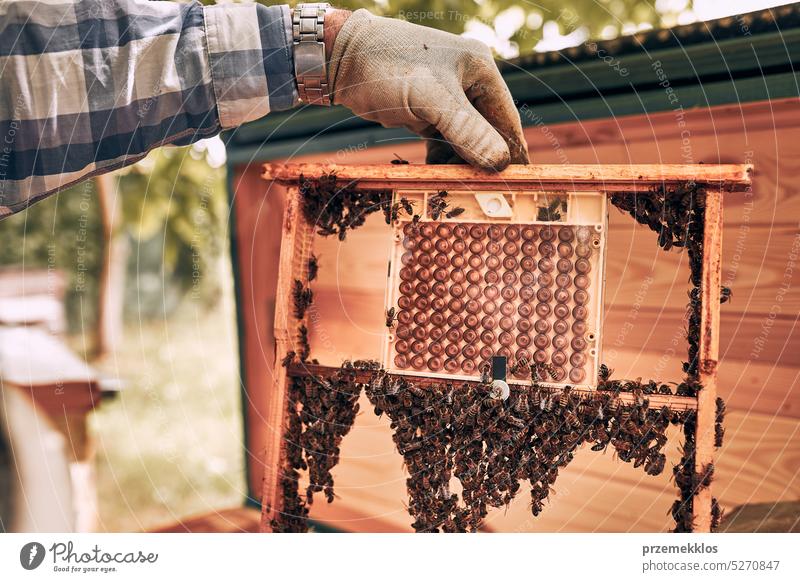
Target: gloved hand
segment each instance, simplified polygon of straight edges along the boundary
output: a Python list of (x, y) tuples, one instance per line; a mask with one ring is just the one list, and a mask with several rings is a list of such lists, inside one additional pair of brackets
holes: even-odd
[(454, 162), (450, 145), (463, 160), (482, 168), (500, 170), (510, 163), (528, 163), (527, 146), (523, 135), (518, 111), (487, 46), (478, 41), (398, 20), (375, 16), (361, 8), (349, 17), (336, 36), (328, 76), (334, 103), (345, 105), (360, 117), (377, 122), (386, 127), (404, 127), (428, 139), (428, 163)]

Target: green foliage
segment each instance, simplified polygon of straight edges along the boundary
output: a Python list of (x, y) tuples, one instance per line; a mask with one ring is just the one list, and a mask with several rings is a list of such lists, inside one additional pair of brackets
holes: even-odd
[(0, 266), (23, 266), (27, 269), (52, 269), (61, 271), (66, 274), (67, 284), (65, 297), (69, 324), (72, 329), (91, 326), (96, 317), (97, 291), (97, 280), (102, 259), (103, 241), (101, 215), (93, 180), (87, 181), (37, 203), (27, 210), (0, 221)]
[(224, 186), (224, 168), (213, 168), (208, 164), (205, 153), (191, 147), (178, 148), (161, 148), (153, 152), (144, 160), (121, 174), (118, 179), (122, 205), (124, 226), (136, 241), (145, 242), (158, 236), (163, 238), (161, 270), (164, 277), (171, 279), (185, 290), (192, 288), (196, 290), (211, 266), (220, 255), (225, 246), (224, 234), (227, 209)]
[[(201, 298), (212, 299), (217, 293), (216, 280), (205, 276), (224, 250), (227, 209), (224, 185), (225, 168), (213, 168), (208, 164), (205, 153), (191, 147), (157, 149), (141, 162), (122, 171), (118, 178), (123, 230), (115, 235), (132, 237), (141, 244), (156, 238), (163, 240), (160, 259), (155, 265), (142, 263), (134, 252), (132, 258), (134, 272), (155, 269), (168, 284), (177, 285), (182, 292), (190, 290)], [(57, 269), (65, 273), (67, 279), (66, 304), (69, 327), (73, 330), (87, 329), (96, 321), (98, 282), (104, 246), (100, 208), (93, 180), (89, 180), (37, 203), (25, 211), (0, 221), (0, 266), (23, 266), (27, 268)]]
[[(479, 22), (491, 27), (496, 26), (496, 16), (510, 9), (522, 14), (521, 26), (510, 36), (510, 40), (518, 45), (520, 54), (529, 53), (542, 37), (543, 24), (548, 21), (558, 22), (560, 34), (567, 34), (581, 27), (587, 28), (590, 38), (599, 38), (606, 27), (613, 27), (619, 35), (624, 24), (650, 24), (656, 27), (662, 24), (661, 15), (655, 10), (654, 2), (646, 0), (538, 0), (534, 2), (522, 2), (518, 0), (485, 0), (478, 2), (474, 0), (389, 0), (382, 2), (367, 0), (337, 0), (332, 3), (338, 7), (350, 9), (366, 8), (378, 15), (401, 18), (416, 23), (458, 34), (463, 33), (469, 21)], [(270, 1), (260, 1), (264, 4), (277, 4)]]

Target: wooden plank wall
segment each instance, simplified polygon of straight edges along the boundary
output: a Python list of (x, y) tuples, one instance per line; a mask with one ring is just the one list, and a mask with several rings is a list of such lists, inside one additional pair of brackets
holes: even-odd
[[(719, 458), (715, 492), (725, 509), (743, 503), (800, 499), (800, 398), (798, 391), (800, 336), (797, 330), (800, 296), (795, 289), (800, 279), (800, 267), (791, 268), (792, 250), (799, 251), (800, 189), (794, 183), (794, 171), (800, 163), (798, 100), (684, 112), (684, 127), (675, 113), (546, 127), (534, 126), (525, 130), (535, 163), (755, 163), (754, 192), (729, 196), (725, 201), (723, 281), (733, 289), (733, 300), (722, 309), (720, 393), (729, 402), (726, 443)], [(685, 253), (659, 251), (655, 235), (612, 208), (610, 220), (603, 359), (623, 377), (678, 379), (685, 350), (684, 329), (688, 266)], [(606, 455), (582, 451), (557, 481), (555, 494), (543, 516), (531, 520), (525, 488), (509, 509), (492, 513), (486, 527), (495, 531), (662, 531), (671, 525), (667, 513), (676, 493), (668, 470), (656, 479)], [(380, 217), (373, 217), (343, 245), (334, 240), (319, 240), (320, 269), (310, 327), (314, 356), (334, 366), (349, 357), (380, 358), (386, 261), (389, 241)], [(251, 489), (259, 491), (264, 433), (272, 429), (262, 422), (265, 387), (272, 369), (271, 333), (282, 189), (261, 182), (255, 164), (236, 175), (241, 305), (244, 321)], [(405, 510), (405, 475), (385, 418), (377, 419), (364, 398), (360, 417), (343, 444), (342, 462), (335, 472), (338, 498), (331, 506), (320, 500), (312, 510), (312, 516), (342, 529), (357, 531), (410, 531)], [(364, 146), (292, 160), (343, 163), (386, 163), (395, 153), (414, 162), (424, 161), (423, 145), (398, 143), (378, 148)], [(671, 465), (679, 460), (676, 438), (667, 457)], [(370, 252), (346, 252), (356, 246)]]

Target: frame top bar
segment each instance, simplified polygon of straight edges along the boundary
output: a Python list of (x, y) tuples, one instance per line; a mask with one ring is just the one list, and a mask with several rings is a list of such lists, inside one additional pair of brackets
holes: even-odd
[(312, 163), (266, 163), (262, 175), (265, 180), (288, 184), (296, 184), (301, 175), (311, 179), (334, 172), (343, 183), (356, 180), (363, 189), (423, 188), (478, 189), (529, 189), (631, 191), (645, 192), (655, 186), (692, 182), (730, 192), (747, 190), (751, 184), (752, 164), (660, 164), (638, 165), (627, 164), (591, 165), (512, 165), (501, 172), (488, 172), (465, 165), (385, 164), (375, 165), (347, 165)]

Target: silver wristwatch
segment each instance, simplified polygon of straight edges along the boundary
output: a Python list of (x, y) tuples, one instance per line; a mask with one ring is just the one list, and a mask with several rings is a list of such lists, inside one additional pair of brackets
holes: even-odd
[(292, 22), (295, 74), (300, 100), (307, 103), (321, 105), (331, 105), (328, 85), (326, 59), (324, 41), (324, 26), (326, 10), (331, 6), (327, 3), (298, 4), (293, 11)]

